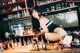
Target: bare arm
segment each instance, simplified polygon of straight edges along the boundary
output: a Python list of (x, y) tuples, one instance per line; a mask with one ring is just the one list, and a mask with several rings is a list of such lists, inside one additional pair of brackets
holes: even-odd
[(37, 35), (39, 36), (42, 35), (46, 35), (44, 34), (48, 32), (48, 30), (46, 26), (42, 26), (44, 27), (41, 27), (40, 31), (41, 30)]

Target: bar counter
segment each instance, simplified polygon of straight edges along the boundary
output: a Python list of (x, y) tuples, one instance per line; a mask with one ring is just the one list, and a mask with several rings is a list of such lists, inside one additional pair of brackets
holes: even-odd
[(66, 53), (70, 52), (71, 53), (76, 53), (74, 52), (80, 53), (80, 48), (65, 48), (62, 50), (46, 50), (34, 51), (30, 51), (26, 49), (28, 48), (23, 48), (17, 49), (18, 48), (14, 49), (5, 50), (4, 53)]

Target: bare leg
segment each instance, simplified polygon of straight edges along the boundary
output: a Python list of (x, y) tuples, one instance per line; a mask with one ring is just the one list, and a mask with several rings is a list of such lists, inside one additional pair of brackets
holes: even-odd
[(61, 37), (62, 40), (65, 36), (66, 34), (67, 36), (67, 33), (64, 29), (60, 28), (56, 28), (53, 33), (45, 33), (45, 38), (51, 41), (59, 41)]
[(65, 36), (60, 36), (56, 33), (45, 33), (45, 38), (51, 41), (59, 41), (61, 37), (62, 39), (66, 36), (64, 35)]

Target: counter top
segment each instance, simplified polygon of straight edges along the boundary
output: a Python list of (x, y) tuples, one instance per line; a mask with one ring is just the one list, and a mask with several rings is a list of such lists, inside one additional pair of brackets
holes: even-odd
[(14, 49), (5, 50), (4, 53), (58, 53), (62, 52), (60, 53), (71, 52), (80, 52), (80, 48), (71, 48), (73, 49), (69, 48), (65, 48), (62, 50), (46, 50), (34, 51), (30, 51), (25, 48), (16, 49), (18, 48)]

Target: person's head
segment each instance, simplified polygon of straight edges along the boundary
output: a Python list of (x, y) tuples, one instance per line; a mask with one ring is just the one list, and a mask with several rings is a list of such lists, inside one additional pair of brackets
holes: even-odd
[(40, 14), (37, 6), (33, 8), (32, 11), (32, 16), (35, 18), (39, 19), (40, 18)]

